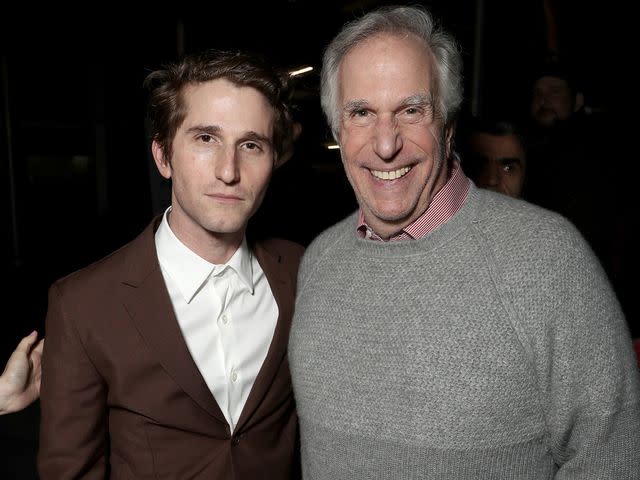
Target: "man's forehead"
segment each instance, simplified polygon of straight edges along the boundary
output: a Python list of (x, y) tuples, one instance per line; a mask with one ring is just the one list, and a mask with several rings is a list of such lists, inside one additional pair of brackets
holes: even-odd
[(559, 87), (568, 87), (568, 83), (567, 80), (561, 77), (553, 76), (548, 75), (541, 77), (537, 80), (535, 85), (538, 87), (548, 86)]

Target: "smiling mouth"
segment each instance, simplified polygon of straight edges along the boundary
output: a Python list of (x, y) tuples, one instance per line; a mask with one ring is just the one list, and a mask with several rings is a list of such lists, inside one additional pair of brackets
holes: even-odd
[(382, 171), (370, 169), (370, 173), (375, 177), (382, 180), (393, 180), (401, 178), (405, 175), (410, 171), (412, 167), (407, 166), (391, 171)]

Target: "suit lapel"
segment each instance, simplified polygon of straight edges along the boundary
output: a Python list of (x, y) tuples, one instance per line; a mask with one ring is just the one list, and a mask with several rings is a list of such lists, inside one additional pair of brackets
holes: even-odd
[(251, 418), (263, 400), (269, 390), (286, 354), (293, 310), (294, 294), (294, 287), (287, 271), (281, 263), (279, 258), (270, 253), (258, 243), (254, 248), (254, 252), (267, 278), (278, 307), (279, 313), (272, 341), (264, 362), (257, 376), (235, 430), (240, 431)]
[(175, 315), (157, 259), (154, 236), (159, 221), (157, 218), (131, 245), (129, 260), (129, 273), (123, 283), (129, 287), (130, 292), (124, 298), (124, 304), (139, 332), (145, 340), (161, 365), (176, 383), (202, 408), (213, 417), (227, 425), (226, 420), (200, 373), (189, 352)]

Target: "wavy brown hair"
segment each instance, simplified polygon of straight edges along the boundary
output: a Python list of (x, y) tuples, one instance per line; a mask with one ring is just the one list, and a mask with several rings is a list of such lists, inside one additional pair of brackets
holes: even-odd
[(172, 144), (175, 134), (187, 115), (183, 94), (185, 87), (223, 78), (237, 86), (254, 88), (263, 94), (276, 113), (273, 137), (274, 153), (274, 164), (278, 165), (278, 160), (284, 157), (287, 149), (291, 148), (293, 142), (292, 121), (289, 106), (291, 91), (289, 87), (288, 76), (274, 68), (262, 57), (245, 52), (215, 50), (211, 49), (200, 53), (188, 55), (179, 60), (149, 74), (143, 83), (150, 91), (148, 110), (148, 117), (151, 127), (151, 136), (162, 148), (165, 158), (170, 160), (172, 155)]

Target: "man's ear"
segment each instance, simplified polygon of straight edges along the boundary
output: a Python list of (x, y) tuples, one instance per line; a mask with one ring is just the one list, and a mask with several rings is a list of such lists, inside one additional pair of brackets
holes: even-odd
[(165, 158), (164, 152), (162, 148), (155, 138), (152, 142), (152, 152), (154, 159), (155, 163), (160, 174), (166, 179), (170, 179), (172, 173), (170, 161)]
[(452, 150), (452, 145), (454, 129), (454, 125), (455, 124), (451, 123), (450, 124), (447, 128), (446, 126), (445, 135), (445, 159), (448, 159), (450, 157)]
[(576, 92), (575, 97), (574, 112), (576, 112), (581, 109), (584, 105), (584, 96), (582, 92)]

